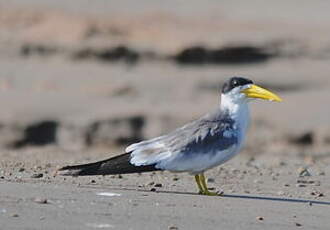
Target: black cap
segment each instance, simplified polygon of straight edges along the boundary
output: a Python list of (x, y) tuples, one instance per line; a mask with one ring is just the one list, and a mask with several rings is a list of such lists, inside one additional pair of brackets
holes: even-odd
[(249, 84), (253, 84), (253, 81), (249, 79), (241, 77), (233, 77), (231, 78), (225, 82), (222, 88), (222, 93), (224, 93), (224, 94), (230, 91), (234, 88), (240, 86), (241, 86)]

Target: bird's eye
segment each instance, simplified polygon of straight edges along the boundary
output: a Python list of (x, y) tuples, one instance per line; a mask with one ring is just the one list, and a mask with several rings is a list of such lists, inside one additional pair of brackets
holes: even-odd
[(232, 84), (235, 88), (238, 84), (238, 81), (236, 80), (235, 79), (232, 83)]

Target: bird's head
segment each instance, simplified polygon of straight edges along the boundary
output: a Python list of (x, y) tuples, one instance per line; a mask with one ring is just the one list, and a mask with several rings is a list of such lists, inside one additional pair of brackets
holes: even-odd
[(229, 79), (229, 80), (225, 82), (222, 88), (222, 100), (226, 101), (230, 101), (231, 103), (238, 104), (245, 103), (251, 100), (252, 99), (260, 99), (279, 102), (283, 100), (282, 99), (274, 93), (271, 92), (254, 84), (253, 81), (246, 78), (238, 77), (233, 77)]

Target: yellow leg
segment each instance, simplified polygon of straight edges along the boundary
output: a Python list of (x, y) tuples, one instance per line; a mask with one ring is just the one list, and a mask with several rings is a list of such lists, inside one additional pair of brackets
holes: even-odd
[(198, 175), (200, 180), (200, 182), (202, 189), (202, 193), (200, 194), (212, 196), (220, 195), (219, 193), (215, 192), (210, 192), (208, 189), (204, 174), (202, 173)]
[(197, 184), (199, 191), (200, 194), (203, 194), (204, 192), (204, 190), (201, 184), (200, 179), (200, 175), (198, 174), (196, 175), (195, 176), (195, 180)]

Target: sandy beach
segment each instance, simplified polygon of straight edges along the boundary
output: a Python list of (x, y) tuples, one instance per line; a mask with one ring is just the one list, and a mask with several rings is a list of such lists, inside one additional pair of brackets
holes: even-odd
[[(189, 5), (182, 1), (171, 3), (142, 1), (134, 6), (128, 1), (74, 1), (14, 0), (10, 2), (0, 0), (0, 221), (2, 229), (270, 229), (327, 229), (329, 225), (330, 185), (328, 177), (330, 173), (330, 105), (330, 64), (329, 3), (322, 1), (263, 2), (255, 0), (246, 2), (191, 1)], [(82, 177), (75, 178), (58, 176), (54, 172), (62, 166), (100, 160), (123, 153), (126, 145), (166, 133), (215, 109), (219, 105), (221, 85), (233, 75), (247, 76), (258, 84), (279, 94), (283, 99), (283, 103), (251, 102), (251, 125), (245, 147), (239, 155), (227, 163), (206, 172), (211, 190), (224, 192), (222, 197), (199, 196), (193, 177), (185, 173), (161, 172), (129, 175)]]

